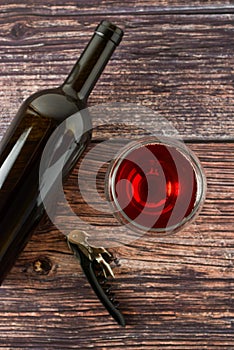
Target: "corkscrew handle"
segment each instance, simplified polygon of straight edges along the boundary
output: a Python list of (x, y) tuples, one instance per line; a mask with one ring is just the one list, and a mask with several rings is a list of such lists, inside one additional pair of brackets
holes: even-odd
[[(93, 290), (98, 298), (109, 313), (119, 325), (125, 327), (125, 320), (122, 314), (114, 304), (114, 300), (110, 300), (110, 296), (108, 296), (108, 290), (106, 293), (101, 285), (97, 275), (95, 273), (98, 263), (96, 260), (90, 260), (87, 255), (83, 252), (77, 244), (71, 243), (68, 239), (68, 245), (80, 262), (83, 271)], [(107, 280), (104, 277), (103, 284)], [(100, 271), (101, 273), (101, 268)]]

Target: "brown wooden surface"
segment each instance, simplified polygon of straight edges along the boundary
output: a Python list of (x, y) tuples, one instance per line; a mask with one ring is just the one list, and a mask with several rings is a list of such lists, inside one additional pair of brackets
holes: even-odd
[[(184, 1), (130, 1), (123, 3), (116, 1), (60, 1), (28, 1), (26, 5), (23, 1), (12, 0), (7, 2), (0, 1), (0, 113), (0, 138), (4, 133), (23, 99), (36, 90), (60, 84), (87, 42), (99, 20), (107, 18), (125, 28), (125, 37), (98, 83), (90, 99), (90, 105), (118, 101), (138, 104), (149, 107), (170, 120), (200, 158), (206, 172), (208, 183), (207, 199), (200, 215), (193, 224), (177, 234), (159, 238), (153, 236), (144, 238), (113, 250), (119, 259), (119, 266), (115, 268), (116, 279), (113, 286), (127, 322), (126, 329), (119, 328), (109, 316), (94, 295), (83, 275), (79, 266), (67, 247), (63, 236), (48, 220), (44, 220), (33, 236), (0, 290), (0, 349), (183, 349), (234, 349), (233, 265), (234, 241), (233, 231), (234, 213), (234, 143), (234, 79), (233, 70), (234, 44), (233, 40), (234, 6), (232, 1), (195, 1), (190, 4)], [(99, 223), (101, 230), (114, 230), (116, 222), (104, 215), (100, 217), (86, 207), (76, 190), (78, 166), (65, 185), (67, 197), (75, 210), (88, 222)], [(112, 130), (103, 128), (101, 134), (102, 138), (108, 137)], [(97, 133), (95, 143), (99, 141)]]

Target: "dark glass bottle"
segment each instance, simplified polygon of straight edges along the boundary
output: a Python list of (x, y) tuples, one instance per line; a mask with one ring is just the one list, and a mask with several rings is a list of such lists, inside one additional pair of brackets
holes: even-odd
[[(102, 21), (96, 29), (94, 34), (86, 48), (63, 84), (59, 87), (38, 92), (29, 97), (21, 106), (13, 122), (7, 131), (0, 144), (0, 283), (1, 283), (30, 237), (32, 231), (40, 220), (44, 212), (44, 208), (39, 193), (39, 171), (41, 155), (46, 144), (52, 134), (64, 120), (86, 107), (87, 99), (95, 84), (116, 47), (121, 40), (123, 33), (119, 28), (107, 21)], [(81, 137), (74, 144), (64, 167), (64, 177), (70, 171), (85, 148), (91, 137), (91, 131), (81, 132)], [(80, 119), (77, 123), (86, 131), (91, 123), (87, 114), (78, 113)]]

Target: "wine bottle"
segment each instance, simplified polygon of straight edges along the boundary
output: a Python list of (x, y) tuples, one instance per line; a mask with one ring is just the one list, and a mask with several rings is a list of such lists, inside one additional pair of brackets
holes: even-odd
[(33, 230), (39, 222), (45, 212), (42, 201), (40, 200), (39, 175), (40, 160), (45, 146), (50, 137), (64, 120), (77, 113), (77, 122), (84, 132), (80, 132), (81, 138), (74, 143), (71, 156), (66, 159), (64, 177), (70, 171), (84, 150), (91, 138), (91, 132), (87, 131), (91, 122), (87, 113), (83, 114), (78, 112), (85, 108), (90, 93), (116, 47), (120, 43), (123, 33), (121, 29), (107, 21), (102, 21), (96, 29), (90, 41), (65, 81), (60, 87), (44, 90), (36, 93), (31, 96), (23, 103), (9, 128), (0, 143), (0, 284), (2, 282), (14, 263), (16, 259), (28, 241)]

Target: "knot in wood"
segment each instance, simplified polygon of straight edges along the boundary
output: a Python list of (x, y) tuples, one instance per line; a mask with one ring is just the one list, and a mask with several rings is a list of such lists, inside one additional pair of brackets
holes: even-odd
[(33, 270), (38, 274), (42, 275), (46, 275), (51, 271), (52, 267), (52, 263), (50, 259), (46, 257), (39, 257), (38, 259), (34, 261), (33, 266)]
[(20, 39), (24, 36), (26, 32), (26, 28), (24, 24), (24, 23), (19, 22), (15, 24), (14, 25), (11, 30), (10, 34), (13, 39)]

